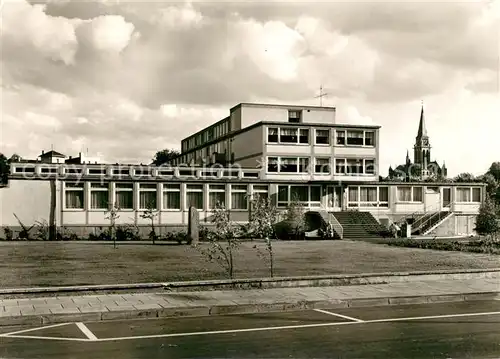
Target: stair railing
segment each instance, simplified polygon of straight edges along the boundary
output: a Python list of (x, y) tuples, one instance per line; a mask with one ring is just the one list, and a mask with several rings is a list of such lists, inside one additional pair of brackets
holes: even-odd
[[(441, 211), (441, 210), (434, 213), (426, 220), (417, 227), (414, 227), (420, 229), (425, 228), (426, 225), (430, 222), (435, 219), (436, 215), (438, 218), (438, 222), (447, 215), (453, 211)], [(454, 202), (450, 202), (449, 206), (450, 208), (453, 206)], [(443, 214), (444, 212), (444, 216)]]
[(344, 231), (343, 227), (333, 214), (329, 212), (323, 204), (321, 204), (321, 209), (328, 214), (328, 217), (329, 221), (327, 224), (333, 227), (333, 228), (337, 233), (339, 235), (340, 239), (343, 239)]
[[(425, 224), (429, 223), (431, 219), (429, 219), (426, 223), (421, 226), (421, 230), (422, 229), (426, 229), (422, 231), (423, 236), (424, 235), (428, 233), (430, 229), (438, 224), (443, 220), (449, 216), (453, 213), (455, 213), (452, 211), (441, 211), (437, 213), (436, 212), (437, 216), (437, 221), (436, 221), (426, 228), (425, 227)], [(454, 203), (450, 203), (450, 208), (453, 204)], [(432, 217), (435, 218), (436, 216), (433, 215)]]

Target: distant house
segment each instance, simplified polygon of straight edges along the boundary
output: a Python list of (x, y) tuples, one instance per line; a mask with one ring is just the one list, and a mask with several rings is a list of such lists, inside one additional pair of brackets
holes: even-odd
[(53, 150), (52, 150), (48, 152), (44, 152), (42, 149), (42, 154), (38, 157), (40, 160), (40, 162), (47, 163), (65, 163), (66, 156), (65, 155)]

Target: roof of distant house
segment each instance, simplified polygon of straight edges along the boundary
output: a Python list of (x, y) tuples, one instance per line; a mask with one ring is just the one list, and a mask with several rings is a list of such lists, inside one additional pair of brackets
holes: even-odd
[(46, 152), (41, 152), (43, 153), (39, 156), (41, 157), (66, 157), (65, 155), (53, 150), (50, 151), (45, 153)]

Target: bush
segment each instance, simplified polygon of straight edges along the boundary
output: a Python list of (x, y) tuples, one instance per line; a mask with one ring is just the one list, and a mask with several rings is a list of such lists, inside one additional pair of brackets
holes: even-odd
[(137, 241), (141, 240), (138, 229), (134, 226), (130, 225), (119, 225), (121, 226), (117, 226), (115, 236), (116, 234), (116, 240), (119, 241)]
[(71, 231), (68, 228), (64, 227), (63, 227), (58, 229), (56, 235), (56, 239), (59, 241), (63, 241), (78, 240), (80, 239), (75, 233)]
[(14, 240), (13, 239), (13, 233), (12, 229), (11, 229), (8, 227), (4, 227), (4, 232), (5, 240), (10, 241)]
[(178, 244), (182, 244), (182, 242), (187, 242), (185, 243), (190, 244), (190, 239), (186, 231), (179, 231), (169, 232), (165, 234), (164, 239), (177, 242)]
[(455, 251), (479, 253), (496, 254), (500, 254), (500, 243), (486, 240), (481, 240), (466, 242), (451, 241), (451, 242), (446, 241), (426, 240), (414, 240), (411, 239), (407, 240), (395, 240), (388, 242), (389, 245), (402, 247), (426, 249), (450, 251)]

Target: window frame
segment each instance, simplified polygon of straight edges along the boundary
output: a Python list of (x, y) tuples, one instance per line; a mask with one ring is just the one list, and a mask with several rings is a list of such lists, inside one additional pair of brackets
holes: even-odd
[[(330, 146), (330, 138), (331, 136), (330, 129), (324, 128), (316, 128), (315, 131), (314, 141), (314, 145), (323, 146)], [(318, 132), (320, 131), (324, 131), (328, 133), (327, 134), (326, 136), (318, 136)], [(318, 142), (318, 138), (325, 138), (326, 140), (326, 142)]]
[[(124, 183), (115, 183), (114, 189), (115, 203), (118, 207), (120, 211), (134, 211), (134, 183), (128, 182)], [(124, 208), (119, 206), (118, 203), (117, 199), (118, 197), (118, 193), (131, 193), (132, 195), (131, 207), (129, 208)], [(130, 185), (126, 187), (119, 187), (119, 185)]]
[[(182, 210), (182, 187), (180, 183), (163, 183), (162, 186), (162, 211), (177, 212)], [(178, 202), (179, 204), (178, 208), (168, 208), (165, 199), (165, 194), (167, 194), (168, 193), (178, 193), (179, 198)], [(170, 187), (170, 188), (167, 186), (177, 186), (175, 187)]]
[[(235, 211), (247, 211), (249, 207), (248, 192), (249, 189), (248, 184), (230, 184), (230, 206), (230, 210)], [(241, 194), (243, 193), (244, 194), (244, 198), (245, 208), (234, 208), (233, 194)], [(242, 188), (244, 185), (245, 189)]]
[[(188, 194), (193, 193), (201, 193), (201, 198), (202, 208), (197, 208), (196, 207), (197, 211), (204, 211), (206, 206), (205, 199), (206, 199), (205, 194), (205, 189), (203, 184), (194, 183), (186, 183), (184, 189), (185, 189), (184, 204), (184, 208), (189, 211), (190, 206), (188, 203)], [(196, 188), (192, 187), (193, 188), (189, 188), (189, 186), (196, 186)]]
[(213, 206), (212, 207), (211, 200), (211, 194), (217, 193), (218, 194), (222, 193), (224, 194), (223, 198), (223, 202), (222, 204), (226, 209), (227, 207), (227, 201), (226, 196), (227, 188), (225, 184), (215, 183), (210, 183), (212, 184), (208, 184), (208, 198), (207, 211), (212, 211), (215, 209), (215, 205)]
[[(64, 185), (64, 210), (67, 211), (85, 211), (86, 207), (86, 197), (87, 199), (85, 182), (65, 182)], [(77, 193), (81, 193), (81, 203), (82, 203), (81, 207), (68, 207), (67, 194), (72, 192)]]
[[(150, 193), (154, 192), (155, 194), (155, 203), (154, 210), (159, 210), (158, 197), (158, 189), (156, 183), (155, 184), (147, 183), (139, 183), (138, 194), (138, 201), (137, 205), (139, 211), (144, 211), (148, 209), (149, 208), (141, 206), (141, 193)], [(155, 186), (153, 189), (153, 185)]]
[[(90, 197), (89, 208), (90, 211), (100, 211), (100, 212), (108, 210), (110, 207), (110, 198), (109, 183), (101, 185), (101, 183), (97, 182), (90, 182), (89, 185), (89, 193)], [(106, 205), (102, 207), (94, 207), (93, 204), (93, 194), (96, 193), (103, 193), (104, 191), (107, 195), (107, 198)]]

